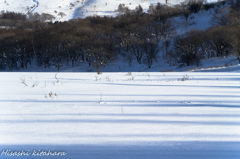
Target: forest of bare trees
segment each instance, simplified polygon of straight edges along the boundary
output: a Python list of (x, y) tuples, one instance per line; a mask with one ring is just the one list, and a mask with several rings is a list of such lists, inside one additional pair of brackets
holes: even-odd
[[(130, 10), (121, 3), (118, 8), (119, 16), (115, 17), (103, 17), (95, 16), (82, 19), (81, 18), (64, 22), (59, 22), (51, 23), (52, 16), (47, 14), (37, 14), (25, 15), (17, 13), (7, 12), (2, 12), (0, 15), (0, 30), (0, 69), (3, 70), (7, 69), (14, 70), (21, 68), (27, 69), (35, 62), (41, 67), (47, 68), (54, 65), (58, 70), (64, 65), (69, 65), (74, 66), (85, 63), (93, 67), (99, 72), (110, 62), (121, 57), (131, 66), (134, 59), (140, 64), (146, 64), (149, 69), (157, 59), (159, 52), (164, 52), (164, 56), (168, 59), (169, 63), (184, 63), (188, 65), (194, 64), (199, 65), (201, 59), (215, 57), (227, 56), (233, 53), (240, 60), (240, 0), (232, 1), (231, 7), (224, 7), (225, 2), (221, 2), (214, 4), (206, 4), (202, 1), (194, 0), (189, 0), (177, 6), (171, 7), (159, 3), (155, 6), (151, 5), (147, 13), (144, 13), (142, 7), (138, 6), (135, 10)], [(206, 31), (194, 30), (183, 35), (177, 35), (175, 23), (172, 17), (182, 16), (187, 19), (191, 13), (196, 13), (203, 9), (207, 10), (214, 7), (217, 8), (214, 15), (213, 26)], [(163, 47), (159, 47), (161, 43)]]

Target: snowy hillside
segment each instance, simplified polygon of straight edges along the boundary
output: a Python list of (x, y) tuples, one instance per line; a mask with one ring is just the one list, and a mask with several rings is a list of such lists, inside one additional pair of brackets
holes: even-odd
[(0, 146), (0, 151), (7, 148), (11, 150), (53, 149), (67, 151), (68, 155), (64, 157), (73, 159), (86, 158), (157, 158), (167, 159), (172, 158), (205, 158), (215, 158), (228, 159), (239, 158), (240, 138), (240, 97), (240, 73), (184, 73), (106, 73), (99, 75), (92, 73), (0, 73)]
[[(73, 14), (76, 9), (76, 8), (80, 7), (85, 3), (81, 1), (71, 0), (46, 0), (37, 0), (39, 1), (33, 0), (17, 0), (19, 1), (13, 0), (3, 0), (1, 1), (0, 2), (0, 10), (7, 11), (11, 11), (23, 13), (25, 14), (29, 12), (36, 13), (34, 12), (43, 13), (47, 13), (51, 14), (55, 16), (57, 20), (66, 20), (71, 19)], [(59, 15), (61, 12), (65, 14), (67, 14), (63, 16)]]
[[(106, 0), (16, 0), (1, 0), (0, 3), (0, 11), (11, 11), (25, 13), (29, 12), (36, 13), (34, 12), (43, 13), (48, 13), (54, 15), (56, 18), (56, 20), (68, 20), (73, 18), (90, 16), (95, 15), (116, 15), (116, 10), (119, 4), (124, 4), (131, 9), (133, 9), (140, 4), (144, 8), (142, 9), (147, 10), (151, 3), (152, 4), (156, 4), (157, 2), (164, 3), (165, 3), (165, 0), (112, 0), (114, 1)], [(171, 5), (178, 4), (184, 0), (170, 0), (168, 1), (169, 5)], [(218, 0), (208, 0), (208, 2), (215, 2)]]

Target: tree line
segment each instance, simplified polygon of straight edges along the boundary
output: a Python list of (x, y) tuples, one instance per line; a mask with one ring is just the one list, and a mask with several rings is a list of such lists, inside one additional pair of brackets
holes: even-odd
[[(78, 65), (86, 63), (94, 68), (99, 72), (112, 61), (123, 57), (131, 66), (134, 60), (141, 64), (146, 64), (149, 69), (154, 62), (158, 60), (159, 53), (164, 51), (164, 56), (168, 59), (169, 63), (185, 63), (188, 65), (195, 64), (199, 65), (200, 60), (204, 58), (226, 56), (232, 53), (236, 54), (240, 62), (239, 54), (240, 48), (239, 24), (239, 0), (232, 2), (231, 8), (219, 7), (215, 14), (215, 26), (210, 28), (206, 31), (195, 30), (180, 36), (177, 35), (176, 26), (173, 18), (177, 16), (182, 16), (186, 18), (192, 13), (196, 13), (203, 9), (207, 10), (217, 6), (223, 6), (224, 2), (209, 4), (204, 4), (204, 1), (194, 0), (188, 0), (179, 5), (172, 7), (163, 4), (151, 5), (146, 14), (140, 5), (134, 10), (130, 10), (121, 3), (118, 8), (119, 16), (113, 17), (102, 17), (96, 16), (76, 19), (65, 22), (59, 22), (51, 23), (52, 16), (47, 14), (34, 14), (26, 15), (9, 12), (2, 12), (0, 15), (0, 26), (9, 26), (0, 30), (0, 70), (8, 69), (12, 70), (31, 67), (32, 63), (36, 63), (41, 67), (47, 68), (53, 66), (59, 70), (63, 65), (70, 65), (74, 67)], [(11, 21), (18, 21), (19, 23), (11, 23)], [(6, 25), (8, 19), (10, 25)], [(222, 23), (225, 19), (227, 23)]]

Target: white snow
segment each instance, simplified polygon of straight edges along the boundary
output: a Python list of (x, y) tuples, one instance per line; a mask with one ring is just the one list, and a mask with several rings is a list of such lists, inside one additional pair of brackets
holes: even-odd
[[(152, 158), (159, 158), (160, 152), (168, 158), (180, 158), (177, 154), (183, 157), (196, 153), (200, 155), (205, 151), (209, 151), (207, 157), (227, 158), (232, 155), (239, 159), (240, 137), (240, 73), (195, 73), (191, 72), (177, 73), (143, 73), (104, 73), (100, 75), (92, 73), (0, 73), (0, 145), (19, 149), (23, 145), (52, 145), (59, 146), (76, 145), (66, 149), (70, 151), (79, 149), (78, 153), (88, 158), (105, 158), (115, 158), (112, 153), (122, 152), (125, 158), (135, 157), (139, 154), (148, 155)], [(111, 156), (103, 156), (109, 152)], [(171, 151), (177, 152), (174, 156)]]
[[(68, 20), (73, 18), (74, 11), (79, 7), (83, 6), (84, 2), (85, 4), (84, 0), (78, 0), (80, 1), (72, 0), (36, 0), (11, 0), (4, 0), (0, 1), (0, 10), (3, 11), (12, 11), (26, 14), (26, 13), (30, 12), (35, 13), (48, 13), (54, 15), (56, 18), (56, 20), (60, 20), (63, 21)], [(66, 14), (65, 16), (61, 17), (58, 13), (62, 12)], [(38, 2), (38, 6), (37, 4)]]
[[(36, 13), (34, 12), (43, 13), (48, 13), (54, 15), (56, 18), (56, 20), (63, 21), (79, 17), (83, 17), (97, 15), (104, 15), (113, 16), (117, 14), (116, 10), (117, 10), (119, 4), (124, 4), (131, 9), (135, 9), (140, 4), (146, 12), (150, 4), (155, 4), (159, 2), (165, 4), (165, 0), (109, 0), (53, 0), (16, 0), (0, 0), (0, 11), (11, 11), (23, 13), (31, 12)], [(175, 5), (180, 3), (185, 0), (169, 0), (167, 5)], [(62, 17), (58, 13), (62, 12), (67, 15)], [(207, 2), (215, 2), (218, 0), (207, 0)]]

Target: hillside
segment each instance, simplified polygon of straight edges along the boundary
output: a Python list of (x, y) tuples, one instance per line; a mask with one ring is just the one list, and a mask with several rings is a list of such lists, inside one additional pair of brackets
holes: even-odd
[[(131, 9), (133, 9), (140, 4), (146, 11), (151, 4), (155, 4), (159, 2), (162, 3), (166, 3), (166, 0), (116, 0), (112, 1), (108, 0), (53, 0), (55, 1), (43, 0), (2, 0), (0, 3), (0, 11), (11, 11), (23, 13), (25, 14), (29, 12), (36, 13), (48, 13), (54, 15), (58, 21), (64, 21), (75, 18), (96, 15), (106, 15), (113, 16), (116, 14), (116, 10), (119, 4), (124, 4)], [(184, 0), (168, 0), (168, 5), (173, 5), (178, 4)], [(215, 2), (218, 0), (207, 0), (207, 2)]]
[[(46, 0), (37, 0), (39, 1), (33, 0), (17, 0), (19, 1), (11, 0), (0, 1), (0, 10), (5, 11), (9, 11), (18, 12), (26, 14), (29, 12), (35, 13), (36, 12), (41, 14), (42, 13), (48, 13), (54, 15), (56, 18), (56, 20), (62, 20), (62, 21), (71, 19), (74, 12), (77, 8), (82, 6), (84, 2), (82, 2), (74, 0), (56, 0), (52, 1)], [(61, 17), (59, 14), (61, 12), (65, 14), (65, 15)]]
[[(189, 1), (177, 6), (169, 6), (152, 1), (138, 1), (133, 4), (130, 2), (126, 5), (121, 5), (123, 9), (118, 9), (119, 13), (126, 13), (115, 17), (107, 17), (95, 16), (68, 21), (61, 23), (45, 23), (46, 14), (29, 16), (11, 13), (2, 13), (1, 19), (2, 31), (0, 45), (0, 52), (2, 53), (0, 59), (0, 69), (3, 71), (22, 71), (33, 72), (37, 71), (90, 72), (97, 71), (112, 72), (179, 71), (222, 71), (238, 71), (240, 59), (237, 53), (239, 37), (236, 27), (240, 13), (233, 4), (224, 2), (212, 4), (206, 4), (202, 1), (196, 2)], [(82, 2), (78, 1), (69, 4), (62, 0), (58, 5), (59, 11), (54, 10), (60, 20), (71, 18), (83, 17), (97, 13), (101, 15), (107, 14), (111, 15), (115, 14), (113, 6), (126, 1), (120, 1), (109, 4), (108, 1), (86, 1)], [(22, 5), (22, 11), (36, 13), (54, 5), (47, 2), (44, 9), (44, 1), (41, 2), (34, 0), (31, 7), (26, 5), (26, 9)], [(131, 10), (130, 6), (137, 6), (138, 2), (142, 4), (143, 10), (141, 7)], [(149, 4), (158, 3), (149, 7), (148, 14), (144, 14), (144, 10)], [(73, 12), (64, 13), (67, 6)], [(179, 1), (167, 1), (173, 4), (181, 3)], [(228, 24), (220, 19), (227, 18)], [(10, 8), (11, 8), (7, 1), (3, 3)], [(18, 6), (16, 2), (11, 6)], [(140, 13), (137, 9), (141, 8)]]

